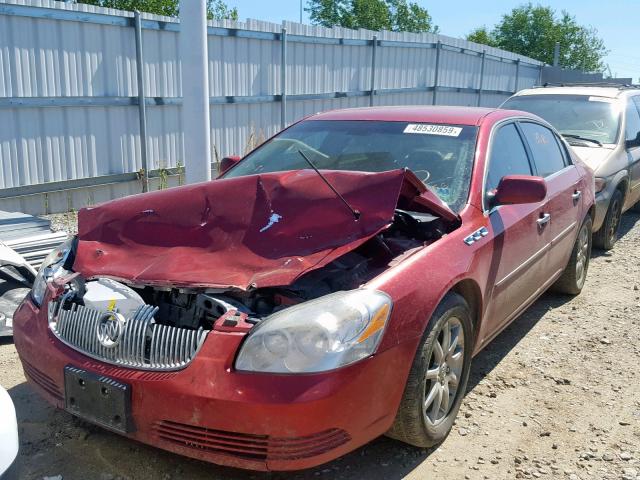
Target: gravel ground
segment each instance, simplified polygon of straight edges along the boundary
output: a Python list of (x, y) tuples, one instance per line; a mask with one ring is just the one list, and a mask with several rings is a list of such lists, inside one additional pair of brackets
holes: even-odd
[(59, 231), (63, 230), (73, 234), (77, 233), (77, 211), (71, 211), (66, 213), (45, 215), (41, 218), (45, 218), (51, 221), (51, 227), (53, 231)]
[(413, 478), (448, 479), (501, 479), (524, 478), (603, 479), (640, 480), (640, 230), (640, 214), (625, 214), (622, 227), (622, 239), (611, 253), (595, 252), (584, 292), (575, 298), (546, 294), (474, 359), (468, 391), (451, 436), (431, 454), (383, 437), (348, 455), (316, 469), (292, 474), (258, 474), (220, 467), (179, 457), (123, 438), (87, 424), (49, 406), (26, 384), (12, 341), (0, 339), (0, 382), (14, 398), (20, 423), (21, 449), (19, 460), (21, 480), (61, 475), (64, 480), (167, 479), (304, 479), (309, 478), (374, 479)]

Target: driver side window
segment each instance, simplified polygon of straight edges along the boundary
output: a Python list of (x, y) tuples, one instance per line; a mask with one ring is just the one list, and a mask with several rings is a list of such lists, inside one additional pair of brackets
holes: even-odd
[(500, 128), (494, 136), (489, 161), (489, 166), (487, 176), (485, 194), (497, 188), (500, 181), (505, 175), (532, 175), (532, 169), (521, 136), (513, 122)]

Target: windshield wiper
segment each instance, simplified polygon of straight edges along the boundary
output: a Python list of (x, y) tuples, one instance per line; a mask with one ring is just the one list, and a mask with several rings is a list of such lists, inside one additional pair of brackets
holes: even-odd
[(575, 134), (561, 133), (562, 136), (568, 138), (585, 141), (597, 144), (598, 146), (602, 146), (603, 144), (599, 140), (585, 137), (578, 135)]
[(317, 168), (305, 154), (299, 149), (297, 150), (304, 159), (328, 186), (344, 204), (350, 211), (353, 215), (356, 222), (360, 217), (360, 212), (352, 207), (347, 201), (334, 187), (328, 180)]

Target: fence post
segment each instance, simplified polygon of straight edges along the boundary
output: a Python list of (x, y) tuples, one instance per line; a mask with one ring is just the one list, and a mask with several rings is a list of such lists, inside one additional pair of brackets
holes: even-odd
[(286, 127), (287, 105), (286, 101), (287, 93), (286, 85), (287, 81), (287, 76), (286, 72), (287, 64), (287, 30), (283, 27), (281, 31), (281, 103), (281, 129), (284, 129)]
[(135, 11), (134, 15), (135, 37), (137, 82), (138, 96), (138, 104), (140, 129), (141, 162), (143, 175), (142, 176), (142, 188), (143, 192), (148, 192), (148, 176), (147, 139), (146, 110), (144, 86), (143, 63), (142, 36), (141, 16), (139, 11)]
[(514, 93), (516, 93), (518, 92), (520, 69), (520, 64), (521, 60), (519, 57), (516, 61), (515, 83), (514, 86)]
[(542, 85), (542, 77), (543, 71), (545, 64), (541, 63), (539, 66), (538, 81), (538, 85)]
[(432, 105), (436, 105), (437, 101), (437, 92), (439, 80), (439, 74), (440, 54), (442, 45), (439, 39), (436, 44), (436, 56), (435, 65), (434, 80), (432, 100)]
[(372, 106), (374, 105), (375, 85), (376, 60), (377, 40), (377, 35), (374, 35), (372, 39), (372, 46), (371, 75), (370, 96), (369, 105)]
[(477, 106), (481, 106), (484, 78), (484, 74), (486, 58), (486, 48), (482, 53), (482, 58), (480, 76), (479, 87), (478, 91)]

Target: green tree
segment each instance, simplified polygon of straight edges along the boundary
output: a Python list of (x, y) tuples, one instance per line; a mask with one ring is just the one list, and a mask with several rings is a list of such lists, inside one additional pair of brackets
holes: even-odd
[(493, 46), (516, 53), (528, 56), (549, 64), (553, 63), (554, 48), (557, 41), (560, 45), (560, 54), (559, 63), (561, 67), (593, 72), (604, 70), (603, 57), (608, 53), (603, 41), (599, 36), (595, 28), (579, 25), (574, 17), (564, 10), (558, 16), (552, 8), (528, 3), (513, 9), (509, 14), (505, 14), (497, 25), (489, 32), (486, 27), (481, 27), (473, 31), (467, 36), (468, 40)]
[(414, 32), (437, 32), (438, 28), (433, 24), (432, 19), (427, 10), (415, 3), (404, 0), (309, 0), (306, 10), (310, 15), (311, 21), (315, 24), (330, 27), (338, 26), (356, 29), (360, 28), (378, 31), (382, 30)]
[[(175, 17), (179, 15), (179, 0), (78, 0), (79, 3), (130, 11), (139, 10), (137, 11), (161, 15)], [(208, 0), (207, 9), (209, 19), (225, 19), (238, 20), (238, 13), (236, 8), (230, 8), (221, 0)]]
[(486, 25), (475, 29), (466, 36), (466, 40), (481, 44), (497, 47), (495, 38), (493, 37), (491, 32), (487, 29)]

